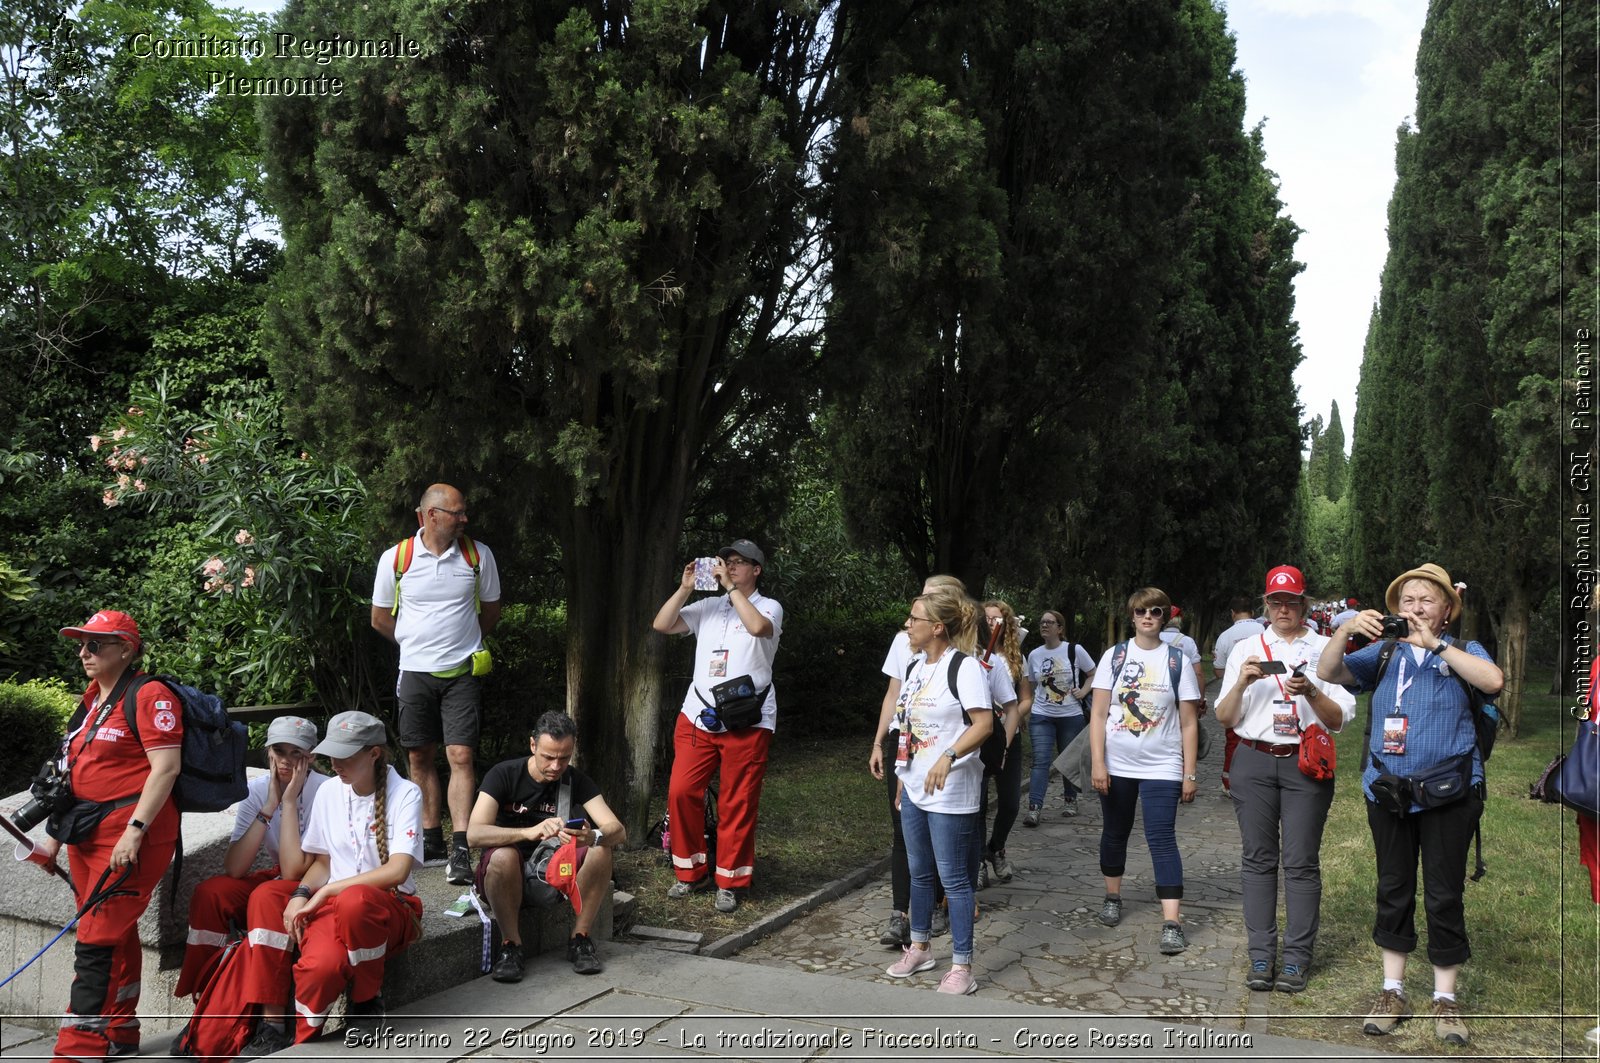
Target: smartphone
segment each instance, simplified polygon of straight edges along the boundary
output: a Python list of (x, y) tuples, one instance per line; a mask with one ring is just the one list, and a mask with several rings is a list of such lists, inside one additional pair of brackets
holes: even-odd
[(1295, 677), (1303, 677), (1307, 664), (1305, 661), (1293, 667), (1291, 674)]
[(1267, 660), (1258, 662), (1258, 666), (1263, 674), (1285, 674), (1288, 670), (1286, 664), (1280, 660)]
[(566, 820), (564, 826), (567, 831), (586, 829), (587, 821), (585, 818), (575, 818)]
[(714, 573), (714, 566), (715, 558), (709, 557), (702, 557), (695, 560), (695, 572), (694, 589), (704, 591), (709, 591), (718, 589), (718, 582)]

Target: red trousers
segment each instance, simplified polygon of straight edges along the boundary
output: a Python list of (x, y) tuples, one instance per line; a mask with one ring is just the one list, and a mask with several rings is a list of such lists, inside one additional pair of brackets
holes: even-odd
[[(185, 997), (200, 990), (199, 977), (213, 957), (226, 945), (231, 927), (249, 930), (253, 926), (247, 921), (248, 903), (252, 894), (258, 886), (278, 878), (278, 869), (274, 867), (235, 878), (224, 875), (213, 876), (198, 884), (189, 900), (189, 923), (184, 957), (174, 996)], [(275, 929), (282, 929), (282, 905), (270, 925)]]
[(348, 984), (352, 1001), (367, 1001), (380, 993), (387, 956), (398, 954), (420, 936), (422, 905), (416, 896), (403, 896), (361, 884), (346, 889), (313, 914), (302, 934), (299, 959), (293, 966), (295, 1023), (295, 1042), (304, 1042), (319, 1034), (330, 1009)]
[[(67, 1012), (63, 1017), (54, 1053), (57, 1060), (99, 1060), (116, 1053), (137, 1051), (140, 1039), (140, 1024), (136, 1013), (141, 990), (142, 954), (137, 925), (169, 865), (176, 842), (177, 814), (170, 801), (152, 822), (130, 876), (116, 889), (130, 893), (110, 899), (87, 912), (77, 923), (75, 971)], [(111, 853), (124, 832), (134, 806), (130, 805), (109, 814), (86, 841), (66, 847), (79, 908), (84, 904), (109, 865)], [(120, 876), (115, 871), (106, 880), (107, 887)]]
[(1231, 764), (1236, 750), (1241, 741), (1239, 736), (1232, 727), (1225, 727), (1225, 749), (1221, 779), (1225, 791), (1231, 792)]
[(752, 881), (758, 807), (772, 732), (757, 726), (734, 732), (711, 733), (700, 729), (681, 713), (677, 717), (674, 736), (674, 759), (669, 783), (668, 808), (670, 816), (672, 860), (677, 879), (688, 883), (704, 879), (706, 862), (704, 798), (710, 778), (720, 770), (721, 785), (718, 802), (717, 865), (714, 869), (716, 885), (725, 889), (748, 887)]

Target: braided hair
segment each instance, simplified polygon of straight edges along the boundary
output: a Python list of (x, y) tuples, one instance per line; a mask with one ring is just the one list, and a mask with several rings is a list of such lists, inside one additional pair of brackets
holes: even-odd
[(387, 824), (387, 775), (388, 761), (386, 749), (381, 746), (376, 746), (378, 753), (373, 765), (375, 782), (374, 801), (374, 826), (380, 867), (388, 863), (389, 856), (389, 844)]

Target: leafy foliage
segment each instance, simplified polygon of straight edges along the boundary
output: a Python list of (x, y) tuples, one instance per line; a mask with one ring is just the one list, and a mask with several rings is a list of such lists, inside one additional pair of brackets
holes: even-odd
[(6, 734), (8, 753), (0, 780), (0, 794), (9, 795), (25, 789), (37, 770), (52, 754), (65, 731), (65, 726), (77, 703), (77, 698), (58, 680), (32, 680), (22, 683), (0, 681), (0, 733)]

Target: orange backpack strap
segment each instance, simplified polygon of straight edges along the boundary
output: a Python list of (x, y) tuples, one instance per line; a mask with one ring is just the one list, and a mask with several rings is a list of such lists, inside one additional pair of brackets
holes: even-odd
[(474, 603), (476, 612), (481, 613), (481, 601), (479, 597), (480, 573), (480, 553), (473, 540), (463, 533), (458, 540), (458, 547), (471, 568), (474, 576)]
[(415, 535), (397, 543), (394, 561), (395, 593), (395, 603), (391, 610), (391, 616), (397, 615), (400, 603), (400, 590), (402, 577), (409, 568), (414, 556)]

